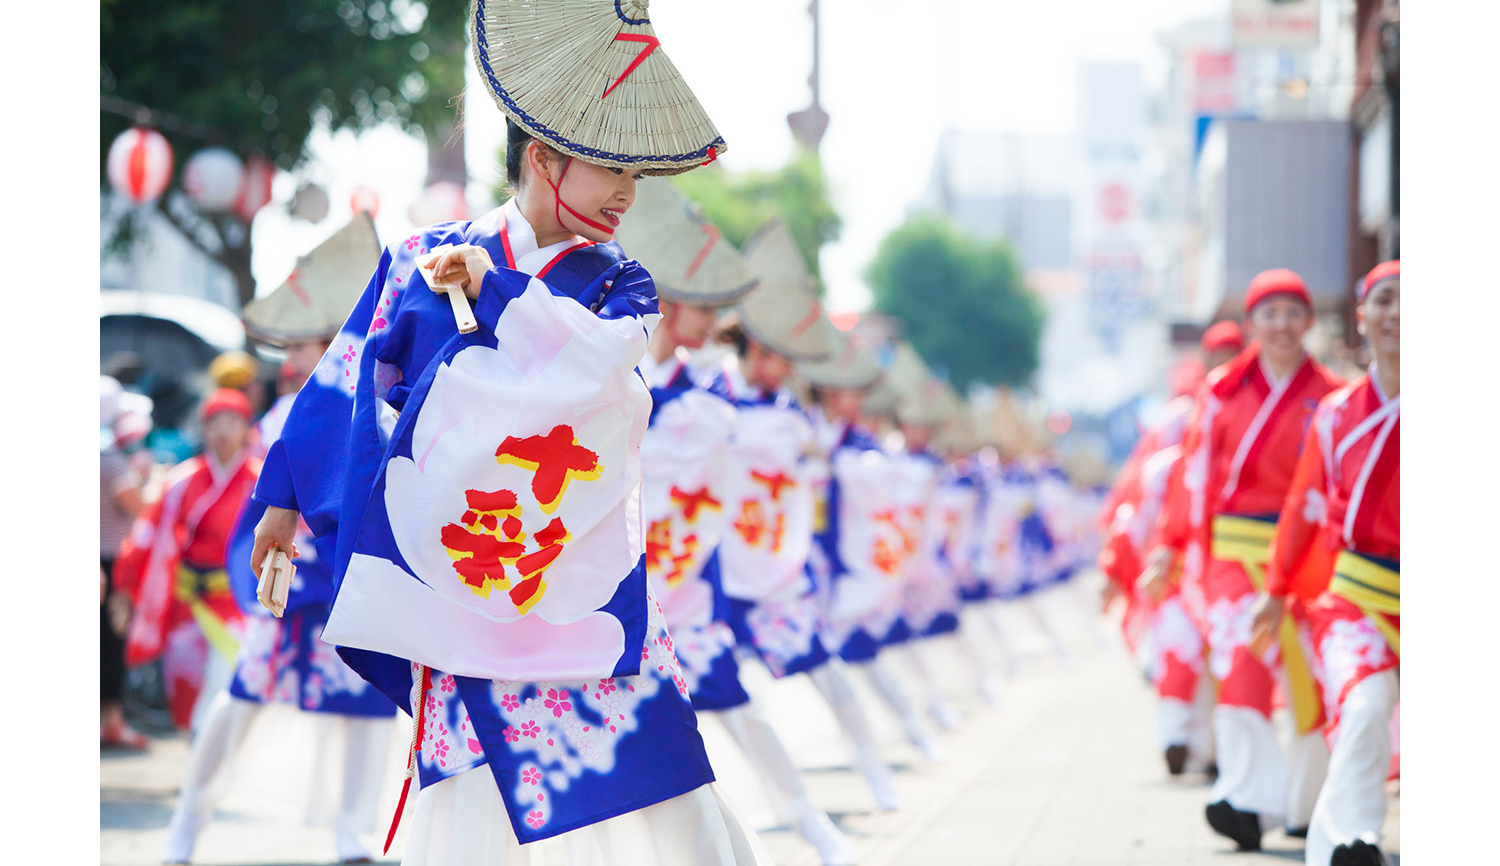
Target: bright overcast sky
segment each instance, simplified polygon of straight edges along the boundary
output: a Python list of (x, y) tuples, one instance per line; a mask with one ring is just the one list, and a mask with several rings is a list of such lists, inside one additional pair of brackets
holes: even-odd
[[(924, 189), (942, 129), (1063, 133), (1073, 128), (1076, 68), (1083, 61), (1141, 61), (1148, 89), (1157, 87), (1166, 65), (1152, 35), (1183, 20), (1227, 12), (1228, 0), (920, 0), (822, 0), (822, 103), (832, 119), (820, 151), (845, 226), (840, 240), (825, 247), (822, 262), (831, 309), (865, 309), (871, 299), (860, 275), (883, 235), (901, 222), (906, 208)], [(729, 169), (773, 168), (783, 163), (793, 149), (785, 115), (810, 103), (811, 27), (807, 0), (653, 0), (650, 11), (663, 45), (730, 145), (721, 162)], [(424, 145), (395, 131), (384, 129), (360, 135), (316, 136), (308, 176), (329, 188), (334, 205), (329, 218), (317, 226), (294, 222), (272, 207), (257, 220), (255, 272), (265, 292), (279, 283), (296, 258), (348, 219), (348, 190), (361, 183), (379, 190), (383, 207), (376, 224), (385, 243), (411, 228), (405, 214), (425, 175)], [(503, 118), (470, 70), (466, 143), (472, 195), (497, 177), (496, 151), (503, 137)], [(276, 199), (290, 198), (292, 183), (283, 178)]]

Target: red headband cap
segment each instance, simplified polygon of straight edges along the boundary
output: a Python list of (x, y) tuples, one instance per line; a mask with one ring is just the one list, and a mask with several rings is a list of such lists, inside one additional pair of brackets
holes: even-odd
[(1304, 282), (1300, 276), (1289, 269), (1278, 268), (1263, 271), (1252, 280), (1247, 288), (1244, 309), (1247, 314), (1259, 303), (1272, 295), (1283, 294), (1293, 295), (1311, 310), (1312, 302)]
[(200, 413), (200, 419), (205, 421), (219, 412), (229, 411), (238, 414), (248, 422), (251, 415), (251, 408), (248, 398), (242, 391), (226, 388), (220, 388), (214, 392), (204, 404)]
[(1372, 289), (1381, 282), (1391, 279), (1400, 279), (1400, 259), (1387, 261), (1377, 265), (1362, 279), (1356, 285), (1356, 294), (1358, 302), (1363, 303)]
[(1202, 336), (1200, 345), (1204, 352), (1227, 351), (1237, 354), (1243, 347), (1244, 343), (1242, 331), (1238, 323), (1231, 320), (1225, 320), (1217, 323), (1208, 328)]

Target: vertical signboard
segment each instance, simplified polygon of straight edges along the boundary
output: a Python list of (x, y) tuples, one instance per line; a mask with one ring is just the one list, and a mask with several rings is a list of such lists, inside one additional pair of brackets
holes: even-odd
[(1295, 49), (1315, 48), (1319, 42), (1320, 0), (1232, 0), (1231, 8), (1233, 41), (1236, 47), (1261, 47)]

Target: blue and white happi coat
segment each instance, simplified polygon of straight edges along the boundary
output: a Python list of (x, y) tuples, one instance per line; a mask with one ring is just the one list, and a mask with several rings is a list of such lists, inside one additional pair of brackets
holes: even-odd
[(675, 356), (658, 365), (648, 354), (641, 362), (641, 373), (649, 387), (653, 403), (650, 423), (641, 446), (644, 485), (642, 498), (646, 525), (646, 571), (662, 609), (695, 710), (724, 710), (749, 703), (750, 697), (741, 685), (734, 653), (735, 636), (728, 623), (729, 603), (723, 589), (718, 548), (726, 523), (723, 487), (727, 444), (735, 423), (735, 408), (724, 400), (695, 385), (685, 358)]
[(911, 636), (901, 612), (907, 543), (898, 518), (898, 503), (894, 493), (895, 477), (889, 457), (866, 431), (852, 425), (828, 422), (818, 426), (819, 446), (827, 455), (826, 480), (822, 482), (822, 522), (814, 536), (814, 572), (827, 588), (827, 603), (823, 612), (824, 642), (848, 662), (865, 662), (875, 657), (881, 646)]
[[(304, 521), (300, 521), (296, 541), (299, 554), (283, 618), (273, 617), (257, 600), (258, 577), (250, 566), (255, 528), (267, 505), (252, 498), (242, 511), (227, 546), (226, 567), (236, 602), (245, 615), (241, 641), (229, 693), (236, 698), (259, 703), (270, 702), (287, 703), (306, 711), (363, 717), (390, 717), (397, 712), (392, 701), (348, 666), (332, 645), (321, 640), (334, 592), (334, 536), (314, 537)], [(258, 426), (262, 444), (268, 446), (278, 439), (291, 400), (289, 394), (279, 399)]]
[[(650, 396), (636, 369), (657, 316), (652, 279), (615, 244), (560, 243), (540, 249), (520, 210), (510, 203), (474, 221), (427, 226), (386, 250), (366, 291), (290, 413), (281, 438), (271, 449), (254, 498), (263, 503), (299, 509), (315, 537), (334, 536), (335, 595), (324, 636), (353, 668), (399, 705), (421, 713), (418, 776), (424, 785), (488, 764), (520, 843), (536, 841), (681, 795), (713, 780), (683, 678), (645, 574), (639, 448), (650, 414)], [(479, 329), (460, 335), (448, 299), (429, 290), (413, 260), (440, 244), (482, 246), (497, 265), (484, 276), (472, 310)]]
[(812, 423), (789, 391), (769, 393), (747, 382), (732, 355), (702, 381), (706, 388), (736, 406), (739, 415), (727, 452), (724, 502), (731, 519), (720, 546), (720, 564), (731, 613), (730, 622), (739, 643), (754, 650), (775, 677), (813, 670), (832, 658), (819, 636), (821, 603), (808, 567), (814, 522), (814, 499), (804, 463), (813, 442)]
[(958, 554), (965, 549), (967, 530), (972, 521), (975, 492), (962, 476), (945, 465), (937, 455), (927, 450), (907, 450), (896, 458), (914, 465), (910, 471), (914, 478), (922, 480), (915, 467), (926, 468), (925, 494), (917, 512), (910, 512), (917, 544), (907, 569), (903, 616), (917, 637), (949, 634), (958, 628), (960, 569), (966, 567), (963, 556)]

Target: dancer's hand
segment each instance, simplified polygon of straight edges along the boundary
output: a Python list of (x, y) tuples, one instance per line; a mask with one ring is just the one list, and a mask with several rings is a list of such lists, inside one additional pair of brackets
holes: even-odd
[(270, 549), (277, 548), (286, 552), (292, 558), (298, 558), (300, 554), (294, 541), (299, 523), (299, 513), (295, 510), (269, 506), (256, 526), (251, 556), (251, 566), (254, 574), (260, 574), (264, 558)]
[(1137, 582), (1138, 589), (1154, 602), (1160, 602), (1168, 596), (1173, 586), (1171, 574), (1175, 556), (1170, 548), (1158, 547), (1153, 551), (1146, 567)]
[(1262, 593), (1252, 608), (1252, 638), (1250, 646), (1254, 655), (1260, 655), (1271, 642), (1280, 626), (1285, 609), (1285, 598)]
[(1115, 601), (1123, 594), (1122, 589), (1117, 583), (1112, 580), (1106, 580), (1100, 592), (1101, 613), (1107, 613)]
[(484, 275), (495, 266), (489, 252), (481, 247), (468, 244), (460, 244), (442, 253), (434, 260), (431, 272), (435, 280), (447, 279), (458, 282), (469, 299), (477, 299)]

